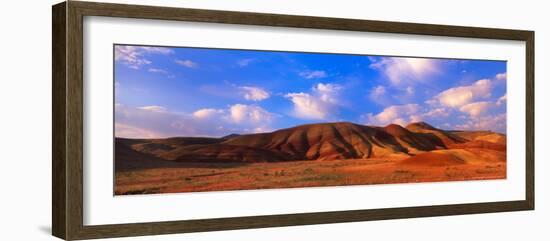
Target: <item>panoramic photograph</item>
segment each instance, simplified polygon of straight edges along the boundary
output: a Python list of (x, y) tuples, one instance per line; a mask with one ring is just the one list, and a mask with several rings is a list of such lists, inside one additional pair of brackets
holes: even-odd
[(114, 195), (122, 195), (340, 186), (386, 184), (493, 180), (506, 178), (507, 161), (506, 154), (506, 61), (364, 55), (337, 53), (319, 53), (131, 45), (113, 45), (114, 57)]

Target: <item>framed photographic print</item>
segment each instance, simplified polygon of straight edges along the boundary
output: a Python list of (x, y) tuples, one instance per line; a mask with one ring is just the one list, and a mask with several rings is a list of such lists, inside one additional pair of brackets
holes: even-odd
[(534, 32), (530, 31), (238, 12), (68, 1), (53, 6), (53, 235), (68, 240), (330, 223), (527, 210), (534, 210)]

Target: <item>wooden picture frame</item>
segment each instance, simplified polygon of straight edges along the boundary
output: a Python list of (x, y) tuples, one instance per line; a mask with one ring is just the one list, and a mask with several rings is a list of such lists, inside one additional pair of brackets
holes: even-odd
[[(53, 6), (52, 24), (53, 28), (52, 53), (53, 106), (52, 192), (52, 232), (54, 236), (69, 240), (180, 233), (303, 225), (438, 216), (528, 210), (534, 210), (534, 36), (532, 31), (468, 27), (332, 18), (207, 10), (86, 2), (68, 1)], [(525, 53), (526, 67), (526, 114), (525, 199), (483, 203), (375, 209), (275, 215), (143, 223), (119, 224), (88, 226), (83, 224), (83, 57), (83, 16), (99, 16), (218, 23), (322, 29), (457, 37), (524, 41), (526, 45)]]

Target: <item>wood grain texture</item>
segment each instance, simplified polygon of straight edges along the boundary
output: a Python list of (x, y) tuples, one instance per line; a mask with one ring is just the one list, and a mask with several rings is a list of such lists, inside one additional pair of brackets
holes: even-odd
[(535, 163), (534, 159), (535, 151), (535, 85), (534, 79), (535, 67), (534, 59), (535, 60), (535, 32), (530, 32), (525, 40), (526, 42), (526, 117), (526, 161), (526, 201), (529, 205), (532, 211), (535, 207)]
[(66, 107), (67, 129), (66, 138), (67, 144), (66, 156), (67, 160), (66, 164), (67, 172), (67, 194), (69, 197), (67, 200), (67, 239), (76, 239), (83, 228), (83, 107), (83, 23), (83, 16), (77, 5), (68, 2), (67, 9), (67, 73), (67, 90), (66, 94), (67, 102)]
[(529, 210), (528, 204), (523, 201), (511, 201), (509, 202), (502, 202), (470, 204), (430, 206), (364, 210), (357, 210), (330, 212), (276, 215), (245, 217), (212, 219), (181, 221), (126, 224), (87, 226), (80, 232), (78, 238), (83, 239), (115, 237), (149, 235), (183, 233), (212, 231), (290, 226), (366, 221), (441, 216), (499, 212)]
[(67, 196), (66, 188), (66, 161), (65, 157), (66, 145), (65, 139), (66, 129), (65, 114), (66, 100), (65, 96), (66, 90), (65, 82), (66, 78), (65, 65), (66, 67), (66, 27), (65, 14), (66, 6), (65, 2), (52, 6), (52, 234), (61, 238), (66, 238), (66, 200)]
[[(530, 31), (392, 22), (300, 16), (204, 10), (70, 1), (53, 6), (52, 76), (53, 82), (53, 132), (52, 229), (55, 236), (68, 240), (193, 232), (285, 226), (348, 222), (435, 216), (529, 210), (534, 209), (534, 32)], [(236, 24), (356, 31), (477, 38), (515, 40), (526, 41), (527, 126), (526, 131), (526, 200), (515, 200), (500, 202), (361, 210), (260, 216), (127, 224), (88, 226), (83, 225), (83, 68), (83, 16), (100, 16)]]
[(365, 20), (322, 17), (289, 15), (243, 12), (209, 10), (176, 8), (152, 6), (117, 4), (86, 2), (73, 2), (72, 3), (82, 9), (82, 14), (89, 16), (100, 16), (134, 18), (202, 22), (267, 26), (290, 27), (356, 31), (409, 34), (422, 35), (464, 37), (516, 40), (525, 40), (529, 35), (531, 31), (488, 28), (426, 24)]

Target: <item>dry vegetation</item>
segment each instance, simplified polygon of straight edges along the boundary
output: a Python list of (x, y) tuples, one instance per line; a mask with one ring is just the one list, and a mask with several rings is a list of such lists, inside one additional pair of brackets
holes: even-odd
[(227, 164), (223, 165), (188, 163), (189, 167), (147, 169), (116, 173), (116, 194), (176, 193), (183, 192), (234, 190), (330, 186), (379, 184), (425, 182), (456, 181), (468, 180), (499, 179), (506, 177), (506, 161), (478, 160), (466, 163), (455, 163), (449, 164), (445, 159), (440, 163), (438, 159), (431, 160), (429, 164), (405, 163), (400, 159), (374, 158), (370, 159), (357, 159), (322, 161), (298, 161), (273, 163)]

